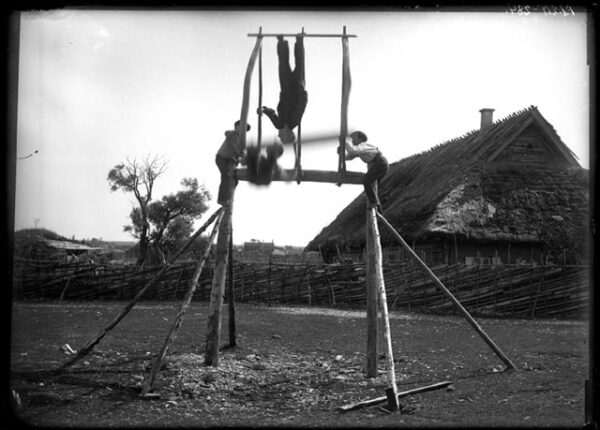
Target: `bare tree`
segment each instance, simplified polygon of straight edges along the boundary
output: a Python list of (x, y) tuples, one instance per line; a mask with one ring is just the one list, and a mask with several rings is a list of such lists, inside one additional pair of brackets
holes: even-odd
[(110, 185), (111, 191), (121, 190), (125, 192), (132, 192), (137, 200), (139, 206), (133, 209), (131, 215), (134, 226), (125, 226), (125, 231), (131, 231), (134, 236), (139, 239), (139, 254), (137, 262), (137, 266), (142, 267), (146, 261), (149, 249), (149, 229), (150, 229), (148, 208), (149, 204), (152, 199), (152, 193), (155, 180), (166, 171), (167, 161), (158, 156), (153, 156), (147, 155), (142, 161), (126, 159), (126, 161), (117, 165), (110, 170), (107, 179)]

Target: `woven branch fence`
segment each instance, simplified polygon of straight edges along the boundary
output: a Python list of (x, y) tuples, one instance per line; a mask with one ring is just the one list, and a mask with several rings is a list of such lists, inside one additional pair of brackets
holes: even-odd
[[(583, 318), (588, 315), (589, 291), (589, 266), (525, 266), (521, 265), (485, 266), (441, 265), (430, 268), (471, 314), (482, 316)], [(275, 304), (294, 304), (352, 308), (364, 308), (366, 301), (366, 267), (362, 264), (347, 263), (330, 265), (265, 263), (245, 263), (235, 262), (234, 267), (234, 292), (236, 301)], [(140, 270), (130, 267), (95, 264), (65, 264), (17, 259), (14, 266), (13, 297), (18, 300), (130, 300), (162, 267), (156, 266)], [(391, 310), (407, 310), (444, 314), (455, 313), (454, 307), (419, 266), (409, 263), (390, 263), (383, 266), (388, 305)], [(196, 261), (174, 263), (145, 295), (145, 300), (181, 300), (192, 278)], [(199, 301), (209, 300), (212, 277), (212, 265), (207, 265), (201, 276), (193, 299)]]

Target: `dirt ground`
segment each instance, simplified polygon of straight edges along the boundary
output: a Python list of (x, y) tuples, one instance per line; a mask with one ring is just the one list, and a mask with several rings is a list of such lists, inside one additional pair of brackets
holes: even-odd
[[(364, 312), (313, 308), (270, 307), (247, 304), (236, 304), (237, 347), (221, 350), (218, 368), (202, 365), (207, 319), (207, 303), (193, 303), (156, 381), (155, 390), (161, 397), (151, 400), (140, 398), (140, 387), (179, 308), (179, 303), (140, 303), (89, 354), (61, 373), (50, 372), (70, 357), (62, 348), (66, 343), (76, 350), (92, 339), (120, 312), (125, 303), (95, 303), (14, 303), (12, 316), (10, 360), (10, 384), (15, 424), (82, 427), (175, 426), (197, 427), (248, 426), (340, 427), (541, 426), (578, 427), (584, 424), (584, 382), (588, 377), (588, 325), (586, 321), (478, 319), (479, 324), (516, 365), (520, 371), (504, 371), (504, 364), (462, 317), (393, 312), (390, 321), (399, 391), (451, 380), (449, 387), (401, 398), (401, 412), (389, 413), (380, 407), (386, 403), (347, 412), (337, 410), (342, 405), (386, 395), (385, 360), (380, 359), (381, 376), (369, 379), (365, 377), (366, 324)], [(221, 345), (228, 344), (228, 311), (224, 305)]]

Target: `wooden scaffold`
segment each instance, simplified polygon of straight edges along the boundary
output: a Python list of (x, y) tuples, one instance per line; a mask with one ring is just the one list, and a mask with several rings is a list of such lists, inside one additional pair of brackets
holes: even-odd
[[(301, 166), (301, 148), (302, 142), (299, 123), (298, 138), (294, 144), (295, 166), (293, 171), (285, 171), (271, 179), (275, 181), (289, 181), (291, 177), (299, 183), (302, 181), (341, 184), (363, 184), (364, 173), (346, 171), (345, 158), (345, 144), (348, 134), (348, 107), (351, 85), (348, 38), (357, 36), (346, 33), (345, 26), (342, 34), (306, 34), (303, 28), (299, 34), (274, 34), (262, 33), (262, 28), (256, 33), (247, 35), (257, 39), (249, 61), (245, 77), (242, 108), (240, 118), (242, 148), (246, 145), (246, 127), (248, 116), (251, 75), (258, 57), (259, 60), (259, 107), (262, 100), (262, 77), (261, 46), (263, 38), (280, 36), (309, 37), (329, 37), (340, 38), (342, 42), (342, 91), (337, 171), (303, 170)], [(393, 352), (382, 266), (382, 254), (377, 223), (376, 208), (372, 205), (367, 205), (367, 214), (368, 284), (368, 309), (367, 376), (377, 376), (377, 302), (381, 305), (384, 330), (385, 348), (388, 387), (386, 393), (389, 411), (399, 411), (398, 397), (393, 356)], [(232, 203), (224, 208), (224, 216), (220, 226), (217, 244), (215, 268), (213, 277), (205, 346), (205, 365), (218, 366), (221, 313), (225, 286), (231, 227)], [(238, 180), (249, 180), (247, 169), (239, 168), (235, 170)], [(259, 113), (258, 128), (259, 132), (258, 147), (260, 148), (260, 139), (262, 132), (261, 117)], [(232, 300), (232, 293), (228, 299)]]
[[(110, 330), (116, 326), (159, 278), (207, 227), (214, 222), (214, 226), (204, 252), (196, 267), (183, 301), (148, 375), (144, 378), (141, 395), (147, 398), (159, 397), (152, 392), (155, 379), (188, 309), (202, 271), (209, 255), (212, 244), (216, 240), (216, 249), (205, 340), (204, 365), (218, 367), (222, 309), (227, 278), (229, 281), (229, 346), (235, 346), (235, 313), (233, 300), (232, 233), (233, 189), (230, 204), (220, 207), (169, 261), (135, 296), (123, 309), (93, 340), (89, 342), (59, 368), (61, 370), (71, 365), (90, 352)], [(400, 235), (373, 205), (366, 203), (367, 292), (367, 336), (366, 377), (377, 377), (377, 318), (380, 310), (383, 326), (387, 384), (384, 397), (378, 398), (340, 407), (344, 411), (387, 401), (387, 410), (400, 411), (399, 398), (415, 393), (428, 391), (448, 386), (451, 382), (447, 381), (403, 392), (398, 392), (386, 295), (378, 220), (391, 229), (398, 240), (417, 261), (478, 333), (510, 369), (517, 369), (507, 356), (501, 351), (448, 290), (405, 242)], [(342, 91), (337, 171), (303, 170), (301, 164), (301, 151), (302, 141), (299, 123), (298, 138), (294, 144), (295, 165), (293, 170), (283, 170), (271, 180), (278, 181), (302, 181), (341, 184), (363, 184), (364, 173), (346, 171), (344, 154), (348, 130), (348, 107), (351, 83), (348, 39), (357, 36), (346, 33), (345, 26), (342, 34), (311, 34), (304, 31), (296, 34), (272, 34), (259, 32), (247, 35), (257, 38), (245, 72), (242, 106), (240, 115), (241, 131), (239, 137), (242, 148), (246, 146), (246, 126), (248, 117), (252, 76), (257, 60), (259, 64), (259, 107), (262, 103), (262, 73), (261, 48), (263, 39), (276, 36), (293, 37), (340, 38), (342, 43)], [(236, 168), (237, 180), (249, 180), (247, 169)], [(258, 131), (258, 141), (259, 149), (262, 132), (261, 116), (259, 112)], [(304, 141), (319, 141), (333, 136), (313, 137)]]

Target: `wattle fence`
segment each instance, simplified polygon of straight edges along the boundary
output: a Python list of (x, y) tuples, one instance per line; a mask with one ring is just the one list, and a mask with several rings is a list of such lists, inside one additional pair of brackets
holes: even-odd
[[(430, 268), (471, 314), (480, 316), (582, 318), (588, 316), (589, 290), (589, 266), (547, 266), (519, 265), (485, 266), (441, 265)], [(366, 268), (364, 264), (318, 264), (245, 263), (235, 262), (233, 269), (235, 301), (354, 308), (364, 308), (366, 301)], [(13, 299), (21, 300), (130, 300), (162, 267), (148, 267), (141, 271), (129, 266), (111, 266), (99, 264), (71, 264), (17, 259), (14, 266), (13, 281)], [(455, 313), (454, 305), (448, 300), (419, 266), (409, 263), (384, 264), (384, 277), (386, 286), (388, 305), (391, 310), (407, 310), (444, 314)], [(172, 265), (143, 297), (147, 300), (181, 300), (192, 278), (196, 262), (183, 262)], [(212, 266), (206, 264), (193, 300), (209, 301), (212, 276)]]

